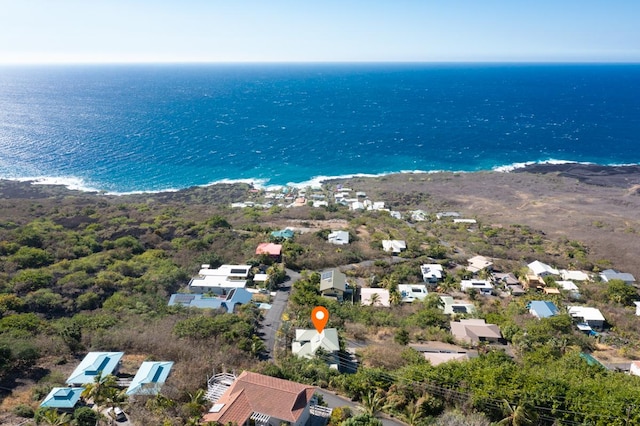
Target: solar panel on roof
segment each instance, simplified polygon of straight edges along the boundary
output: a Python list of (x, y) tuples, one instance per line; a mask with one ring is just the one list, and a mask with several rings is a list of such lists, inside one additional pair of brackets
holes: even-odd
[(324, 280), (328, 280), (332, 279), (333, 273), (333, 271), (326, 271), (321, 274), (321, 279)]
[(231, 268), (230, 273), (237, 274), (242, 274), (246, 273), (246, 270), (244, 269), (232, 269)]
[(188, 304), (189, 304), (195, 299), (195, 295), (185, 294), (177, 294), (174, 299), (175, 303)]

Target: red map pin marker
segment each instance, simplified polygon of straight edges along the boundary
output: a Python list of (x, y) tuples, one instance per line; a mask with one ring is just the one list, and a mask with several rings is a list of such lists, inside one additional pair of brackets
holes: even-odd
[(329, 319), (329, 315), (328, 311), (325, 307), (321, 306), (317, 306), (312, 310), (311, 319), (318, 333), (322, 333)]

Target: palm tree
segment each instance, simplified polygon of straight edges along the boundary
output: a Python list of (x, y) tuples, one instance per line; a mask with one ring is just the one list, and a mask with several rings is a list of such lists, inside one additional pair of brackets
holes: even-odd
[(378, 392), (371, 391), (362, 397), (362, 406), (364, 413), (369, 415), (374, 416), (380, 411), (384, 403), (384, 397)]
[(51, 426), (70, 426), (72, 418), (70, 414), (66, 413), (60, 413), (55, 409), (52, 408), (44, 412), (39, 422)]
[(380, 303), (380, 296), (378, 293), (374, 293), (370, 295), (370, 304), (371, 306), (375, 306)]
[(531, 411), (526, 403), (518, 405), (510, 404), (507, 400), (503, 400), (503, 412), (506, 417), (500, 421), (495, 425), (502, 426), (530, 426), (536, 423), (536, 418), (535, 413)]
[(420, 400), (415, 402), (409, 402), (402, 413), (400, 415), (401, 419), (411, 426), (417, 425), (422, 416), (422, 411), (420, 405)]
[(93, 383), (86, 384), (84, 390), (81, 395), (85, 400), (92, 400), (98, 408), (102, 407), (114, 390), (117, 391), (117, 380), (115, 376), (111, 375), (102, 375), (101, 370), (95, 377)]

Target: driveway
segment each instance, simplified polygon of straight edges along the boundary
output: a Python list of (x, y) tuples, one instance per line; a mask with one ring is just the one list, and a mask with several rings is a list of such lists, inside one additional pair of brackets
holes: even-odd
[[(347, 398), (338, 395), (325, 389), (317, 388), (316, 393), (322, 395), (324, 401), (329, 408), (346, 407), (350, 407), (354, 415), (362, 412), (360, 405)], [(378, 417), (382, 422), (384, 426), (406, 426), (406, 424), (396, 419), (385, 417), (380, 417), (380, 414)]]
[(292, 285), (300, 278), (300, 274), (292, 270), (286, 269), (286, 274), (288, 278), (275, 293), (270, 309), (265, 312), (264, 318), (261, 323), (260, 332), (266, 348), (264, 360), (273, 360), (274, 349), (276, 344), (276, 333), (279, 329), (282, 321), (282, 315), (287, 305)]

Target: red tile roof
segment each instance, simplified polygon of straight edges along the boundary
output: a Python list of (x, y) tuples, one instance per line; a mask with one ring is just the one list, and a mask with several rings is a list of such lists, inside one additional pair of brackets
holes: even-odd
[(254, 412), (265, 414), (278, 419), (294, 423), (298, 420), (314, 393), (315, 387), (246, 371), (244, 371), (216, 403), (223, 405), (219, 412), (206, 414), (203, 419), (204, 422), (216, 422), (222, 424), (235, 423), (239, 425), (244, 424)]
[(261, 254), (267, 254), (273, 256), (281, 256), (282, 246), (281, 244), (267, 243), (260, 243), (257, 248), (256, 250), (256, 254), (260, 255)]

